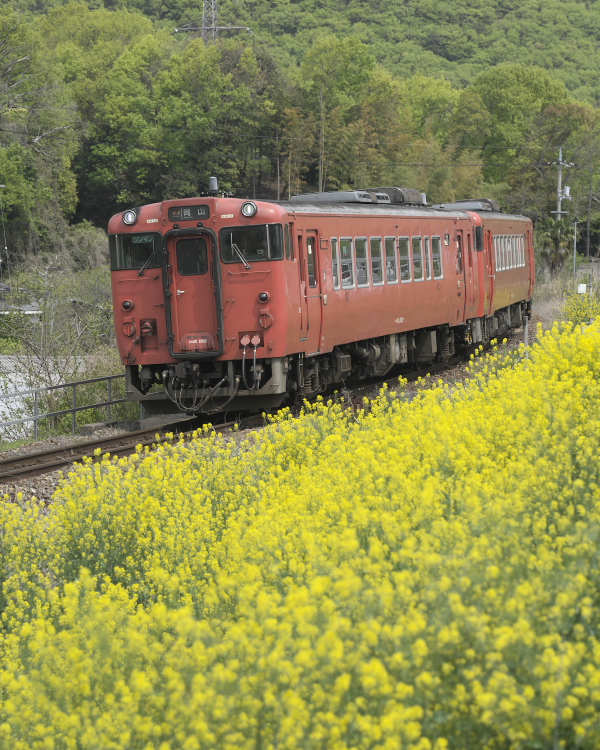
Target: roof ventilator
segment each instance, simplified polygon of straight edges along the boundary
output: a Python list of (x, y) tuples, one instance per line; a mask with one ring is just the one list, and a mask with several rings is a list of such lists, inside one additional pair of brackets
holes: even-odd
[(427, 204), (425, 194), (415, 189), (405, 188), (383, 187), (385, 188), (370, 188), (362, 190), (346, 191), (333, 191), (295, 195), (291, 197), (291, 202), (314, 203), (368, 203), (423, 206)]

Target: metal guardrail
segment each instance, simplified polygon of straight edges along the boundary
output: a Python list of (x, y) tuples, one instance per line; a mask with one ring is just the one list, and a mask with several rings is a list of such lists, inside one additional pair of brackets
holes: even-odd
[[(0, 400), (6, 400), (11, 398), (33, 396), (34, 401), (33, 415), (0, 423), (0, 429), (6, 427), (33, 422), (34, 426), (34, 439), (38, 439), (38, 423), (44, 419), (72, 414), (72, 435), (77, 433), (77, 413), (90, 409), (106, 407), (107, 413), (107, 421), (111, 422), (111, 409), (113, 405), (127, 402), (126, 398), (112, 399), (112, 387), (113, 381), (125, 378), (124, 374), (90, 379), (37, 389), (15, 392), (7, 394), (0, 394)], [(71, 408), (51, 412), (39, 413), (40, 394), (62, 389), (72, 389), (72, 404)], [(88, 384), (107, 382), (107, 400), (77, 407), (77, 387)]]

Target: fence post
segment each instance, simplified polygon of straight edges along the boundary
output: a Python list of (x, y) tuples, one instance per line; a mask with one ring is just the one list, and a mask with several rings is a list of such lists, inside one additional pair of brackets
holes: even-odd
[(35, 390), (34, 397), (34, 440), (37, 441), (38, 439), (38, 418), (37, 420), (38, 412), (38, 404), (39, 392)]
[[(76, 411), (72, 411), (72, 435), (76, 434), (77, 428)], [(73, 410), (75, 410), (77, 405), (76, 400), (76, 384), (73, 384), (72, 389), (73, 390), (72, 403)]]
[(112, 378), (108, 376), (107, 381), (108, 385), (107, 398), (108, 403), (107, 410), (107, 421), (111, 423), (111, 412), (112, 390), (111, 386), (112, 382)]

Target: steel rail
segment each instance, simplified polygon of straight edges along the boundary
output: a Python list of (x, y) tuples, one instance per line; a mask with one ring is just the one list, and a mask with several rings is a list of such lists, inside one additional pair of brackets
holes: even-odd
[[(52, 472), (70, 465), (87, 457), (97, 461), (106, 453), (121, 457), (135, 453), (138, 446), (152, 446), (165, 442), (167, 433), (173, 432), (173, 441), (179, 440), (182, 435), (188, 440), (199, 428), (196, 419), (191, 416), (190, 420), (180, 420), (174, 424), (126, 433), (116, 437), (102, 438), (4, 459), (0, 459), (0, 484)], [(222, 433), (232, 429), (237, 425), (241, 428), (264, 425), (264, 417), (252, 416), (237, 421), (212, 426), (209, 435), (213, 432)], [(196, 423), (193, 429), (189, 428), (188, 421)], [(188, 429), (181, 429), (182, 425), (187, 425)]]

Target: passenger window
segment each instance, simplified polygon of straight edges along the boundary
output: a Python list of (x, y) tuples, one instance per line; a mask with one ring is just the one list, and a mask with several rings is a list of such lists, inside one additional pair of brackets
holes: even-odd
[(208, 270), (208, 254), (206, 241), (202, 238), (178, 239), (176, 250), (177, 260), (177, 270), (180, 275), (204, 275)]
[(438, 279), (443, 278), (442, 264), (441, 237), (432, 237), (431, 241), (432, 245), (432, 262), (434, 279)]
[(525, 265), (525, 247), (524, 249), (525, 242), (525, 238), (522, 234), (519, 239), (520, 239), (520, 248), (521, 266), (524, 267)]
[(394, 284), (398, 282), (397, 260), (395, 242), (395, 238), (391, 237), (386, 237), (385, 240), (386, 266), (386, 279), (388, 284)]
[(427, 279), (430, 280), (431, 278), (431, 265), (430, 258), (429, 241), (429, 237), (424, 237), (424, 243), (425, 265), (425, 274)]
[(373, 285), (380, 285), (384, 283), (383, 272), (382, 243), (381, 238), (370, 238), (371, 262), (372, 281)]
[(316, 241), (314, 237), (307, 237), (306, 243), (307, 247), (307, 264), (309, 285), (312, 289), (317, 286), (316, 257)]
[(424, 278), (423, 258), (422, 245), (422, 237), (412, 237), (412, 244), (413, 258), (414, 280), (416, 281), (423, 280)]
[(367, 250), (367, 243), (366, 238), (357, 238), (355, 241), (355, 250), (356, 272), (357, 285), (361, 287), (369, 285)]
[(402, 282), (411, 282), (411, 272), (409, 238), (400, 237), (398, 240), (400, 260), (400, 273)]
[(331, 241), (332, 263), (332, 273), (333, 279), (334, 289), (340, 289), (339, 270), (338, 241), (337, 238), (332, 238)]
[(340, 239), (342, 287), (346, 288), (353, 287), (354, 285), (353, 258), (352, 255), (352, 239)]
[(463, 273), (463, 259), (462, 236), (457, 234), (456, 239), (456, 270), (459, 274)]

